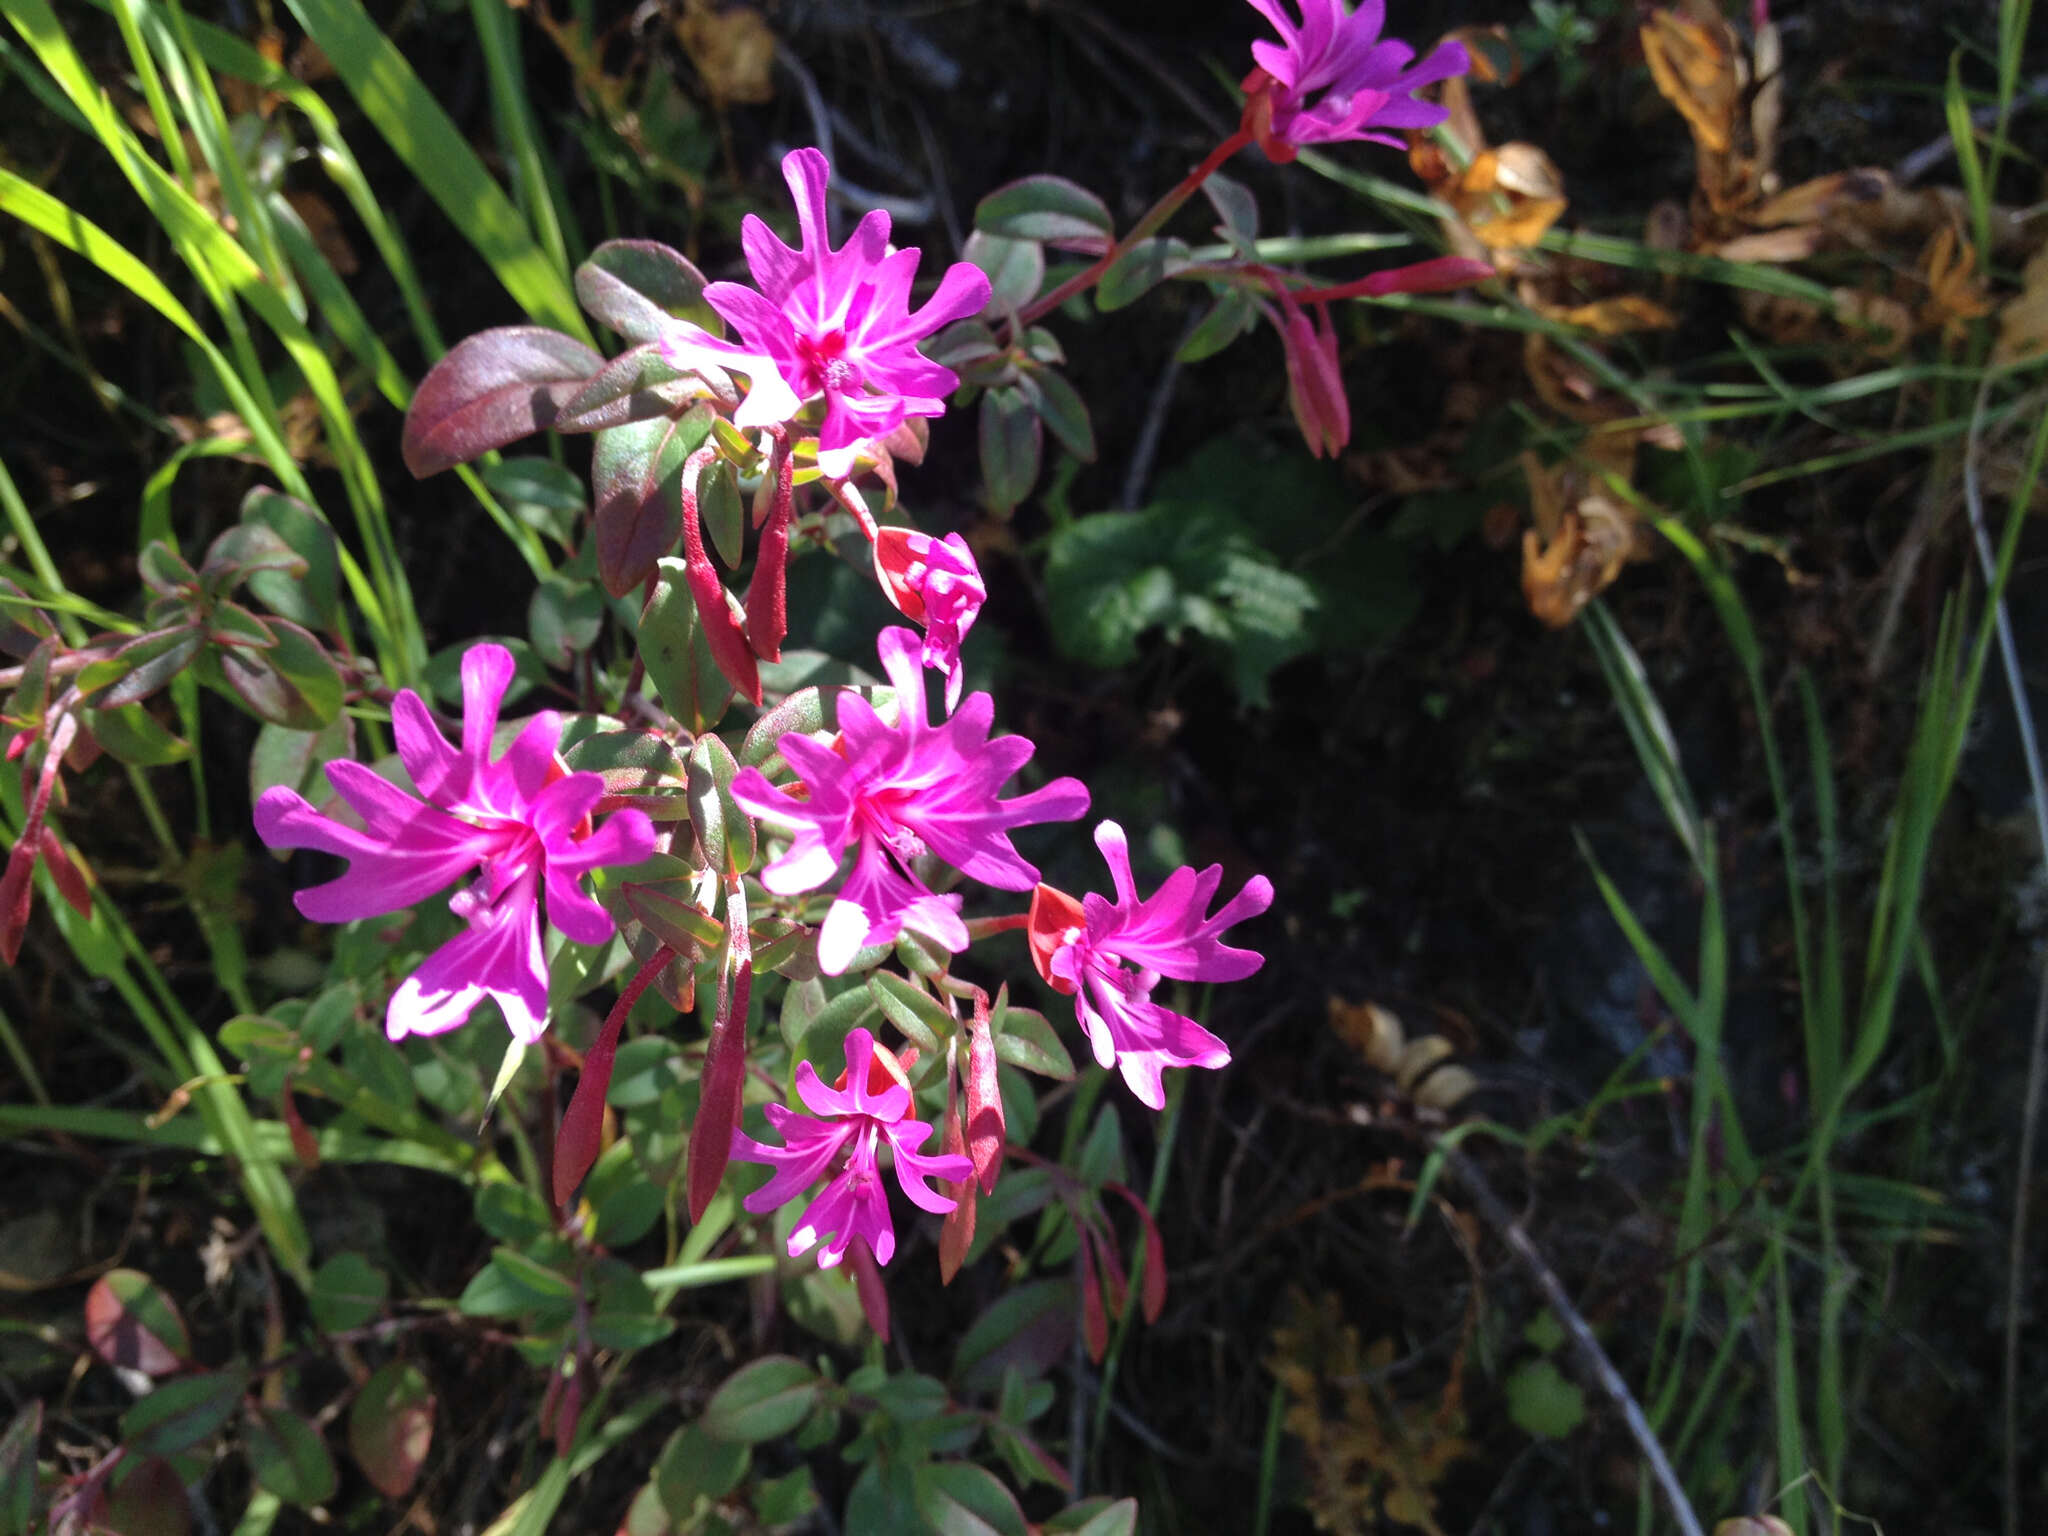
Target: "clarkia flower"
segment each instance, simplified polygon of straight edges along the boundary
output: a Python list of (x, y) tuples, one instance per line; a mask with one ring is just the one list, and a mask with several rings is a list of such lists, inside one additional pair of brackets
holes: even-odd
[(1448, 40), (1412, 69), (1413, 49), (1400, 39), (1381, 39), (1385, 0), (1361, 0), (1354, 12), (1341, 0), (1298, 0), (1301, 22), (1292, 21), (1288, 0), (1248, 0), (1280, 33), (1281, 42), (1257, 41), (1251, 47), (1257, 66), (1242, 83), (1247, 94), (1246, 125), (1271, 159), (1287, 162), (1301, 145), (1364, 139), (1400, 147), (1402, 140), (1383, 130), (1427, 128), (1447, 120), (1445, 107), (1413, 99), (1415, 89), (1469, 71), (1470, 59), (1462, 44)]
[(1103, 821), (1094, 838), (1111, 871), (1117, 900), (1090, 894), (1080, 901), (1048, 885), (1036, 887), (1027, 930), (1034, 964), (1053, 989), (1074, 997), (1077, 1018), (1101, 1067), (1117, 1066), (1136, 1098), (1157, 1111), (1165, 1106), (1161, 1073), (1165, 1067), (1222, 1067), (1231, 1059), (1225, 1042), (1195, 1022), (1151, 1000), (1159, 980), (1228, 981), (1248, 977), (1264, 963), (1259, 954), (1222, 943), (1224, 929), (1267, 910), (1274, 893), (1265, 876), (1255, 876), (1213, 916), (1204, 915), (1223, 878), (1220, 864), (1198, 872), (1186, 865), (1174, 871), (1150, 898), (1138, 898), (1125, 835), (1118, 823)]
[(876, 572), (886, 595), (900, 612), (925, 628), (922, 663), (945, 674), (948, 712), (958, 706), (962, 683), (961, 645), (988, 596), (970, 547), (957, 532), (940, 540), (908, 528), (892, 526), (877, 529), (873, 553)]
[(497, 1000), (515, 1037), (531, 1044), (547, 1025), (547, 968), (539, 934), (542, 901), (551, 925), (579, 944), (605, 943), (616, 931), (612, 918), (580, 885), (592, 868), (641, 862), (653, 852), (654, 828), (643, 811), (620, 809), (594, 828), (590, 817), (605, 790), (599, 774), (567, 772), (554, 757), (563, 722), (553, 711), (533, 716), (500, 758), (491, 755), (499, 710), (516, 668), (510, 652), (497, 645), (479, 644), (462, 658), (464, 717), (460, 748), (448, 744), (419, 695), (405, 689), (392, 702), (393, 725), (400, 758), (420, 796), (416, 798), (354, 761), (333, 761), (325, 770), (336, 793), (363, 823), (360, 829), (319, 811), (293, 790), (276, 786), (261, 794), (253, 811), (257, 833), (272, 848), (312, 848), (350, 861), (342, 876), (295, 894), (298, 911), (314, 921), (343, 922), (397, 912), (479, 869), (477, 879), (450, 898), (450, 909), (466, 921), (465, 931), (433, 952), (393, 995), (387, 1008), (387, 1035), (436, 1034), (460, 1025), (486, 996)]
[(835, 1087), (827, 1087), (807, 1060), (796, 1067), (796, 1089), (810, 1116), (777, 1104), (766, 1105), (765, 1114), (785, 1145), (764, 1144), (735, 1129), (731, 1157), (773, 1167), (774, 1177), (742, 1202), (751, 1213), (768, 1213), (798, 1196), (829, 1171), (833, 1177), (803, 1211), (786, 1249), (796, 1259), (825, 1239), (817, 1257), (821, 1270), (840, 1265), (855, 1237), (865, 1241), (879, 1265), (893, 1257), (895, 1238), (878, 1156), (885, 1141), (892, 1153), (898, 1185), (914, 1204), (937, 1215), (952, 1211), (955, 1201), (928, 1186), (929, 1178), (958, 1183), (973, 1175), (971, 1160), (958, 1153), (922, 1154), (917, 1151), (929, 1138), (934, 1127), (914, 1118), (911, 1090), (888, 1066), (867, 1029), (855, 1028), (845, 1039), (846, 1068)]
[(918, 248), (890, 249), (890, 215), (879, 209), (866, 214), (842, 249), (830, 247), (826, 206), (829, 165), (823, 153), (809, 147), (790, 152), (781, 164), (796, 205), (802, 245), (793, 251), (751, 213), (742, 222), (742, 245), (756, 289), (728, 281), (708, 284), (703, 297), (740, 337), (731, 344), (680, 321), (661, 344), (665, 357), (681, 368), (703, 361), (747, 373), (751, 389), (732, 419), (743, 428), (787, 421), (809, 400), (823, 397), (824, 415), (818, 438), (820, 465), (835, 479), (849, 473), (861, 443), (889, 432), (910, 416), (938, 416), (959, 378), (917, 351), (917, 342), (984, 307), (991, 291), (988, 277), (969, 262), (949, 266), (934, 294), (914, 313), (907, 305), (920, 254)]
[(1035, 752), (1032, 742), (1015, 734), (988, 741), (993, 706), (988, 693), (971, 694), (941, 725), (930, 724), (917, 635), (893, 627), (880, 636), (878, 652), (895, 691), (898, 719), (887, 725), (860, 696), (844, 693), (838, 704), (839, 740), (828, 746), (795, 731), (781, 736), (777, 749), (801, 779), (800, 794), (776, 787), (755, 767), (741, 771), (730, 790), (742, 809), (792, 834), (788, 852), (762, 870), (762, 883), (773, 894), (790, 895), (818, 889), (833, 880), (845, 849), (855, 849), (854, 861), (832, 904), (819, 934), (818, 961), (825, 974), (841, 974), (862, 945), (892, 942), (906, 927), (957, 953), (968, 945), (958, 895), (934, 895), (914, 871), (912, 860), (930, 853), (986, 886), (1023, 892), (1037, 883), (1037, 869), (1016, 853), (1008, 835), (1015, 826), (1079, 817), (1089, 804), (1087, 788), (1070, 776), (1004, 801), (996, 792)]

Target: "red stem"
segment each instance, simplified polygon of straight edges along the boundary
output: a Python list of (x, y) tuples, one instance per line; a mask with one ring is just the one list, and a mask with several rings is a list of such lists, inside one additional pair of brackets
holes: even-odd
[(691, 455), (682, 471), (680, 490), (685, 548), (686, 577), (702, 623), (707, 645), (722, 674), (757, 706), (763, 701), (755, 657), (732, 613), (722, 584), (704, 548), (697, 488), (703, 469), (718, 455), (716, 447), (708, 444)]
[(756, 655), (771, 662), (779, 660), (781, 643), (787, 633), (787, 604), (786, 577), (791, 523), (793, 519), (793, 483), (794, 467), (785, 444), (778, 442), (773, 467), (777, 477), (773, 507), (761, 531), (755, 569), (749, 585), (745, 606), (747, 639)]
[(1056, 308), (1068, 298), (1093, 286), (1120, 256), (1161, 227), (1225, 162), (1252, 142), (1252, 132), (1242, 127), (1219, 144), (1199, 165), (1149, 209), (1123, 238), (1117, 241), (1094, 264), (1023, 309), (1016, 318), (1018, 327), (1027, 326)]

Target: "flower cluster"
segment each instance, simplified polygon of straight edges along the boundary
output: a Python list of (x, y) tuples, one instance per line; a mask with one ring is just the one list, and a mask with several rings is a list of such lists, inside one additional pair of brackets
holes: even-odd
[[(391, 913), (445, 890), (463, 928), (396, 988), (386, 1014), (391, 1037), (451, 1029), (491, 998), (521, 1041), (545, 1031), (548, 985), (541, 917), (570, 942), (597, 947), (617, 937), (619, 919), (584, 888), (583, 875), (667, 855), (705, 866), (668, 893), (624, 886), (641, 962), (591, 1049), (557, 1144), (556, 1196), (566, 1204), (601, 1143), (605, 1084), (628, 1009), (682, 955), (714, 965), (717, 1003), (689, 1156), (692, 1213), (708, 1204), (729, 1157), (774, 1170), (744, 1204), (758, 1214), (807, 1198), (788, 1247), (831, 1268), (854, 1256), (865, 1303), (896, 1248), (884, 1168), (917, 1208), (949, 1218), (942, 1262), (959, 1263), (977, 1189), (992, 1190), (1006, 1149), (996, 1043), (1004, 1005), (944, 966), (929, 987), (898, 977), (944, 1045), (916, 1081), (944, 1091), (944, 1113), (918, 1118), (911, 1051), (898, 1057), (861, 1027), (845, 1035), (845, 1070), (831, 1086), (800, 1060), (791, 1104), (765, 1106), (778, 1146), (740, 1130), (753, 964), (789, 965), (788, 923), (816, 922), (797, 937), (826, 978), (846, 975), (907, 934), (952, 955), (970, 947), (966, 884), (1029, 896), (1029, 910), (981, 918), (983, 934), (1022, 928), (1044, 985), (1066, 998), (1099, 1066), (1116, 1069), (1142, 1104), (1164, 1106), (1166, 1069), (1227, 1065), (1226, 1040), (1155, 995), (1162, 984), (1242, 980), (1262, 959), (1224, 936), (1272, 904), (1272, 884), (1256, 874), (1221, 906), (1222, 868), (1175, 868), (1151, 896), (1139, 896), (1125, 831), (1111, 820), (1095, 828), (1113, 892), (1074, 897), (1046, 883), (1011, 841), (1018, 828), (1082, 817), (1089, 791), (1065, 776), (1004, 798), (1036, 750), (1023, 735), (991, 736), (994, 706), (986, 692), (963, 695), (962, 645), (990, 594), (966, 538), (883, 523), (852, 477), (872, 471), (894, 503), (894, 462), (922, 454), (916, 419), (937, 417), (962, 379), (919, 345), (990, 308), (991, 279), (970, 262), (952, 263), (913, 308), (919, 251), (891, 248), (889, 214), (869, 211), (836, 249), (830, 238), (826, 156), (806, 147), (783, 158), (799, 237), (793, 248), (750, 214), (740, 237), (750, 282), (710, 282), (700, 291), (728, 334), (678, 318), (669, 299), (631, 310), (635, 349), (563, 396), (561, 430), (599, 430), (644, 361), (686, 412), (709, 400), (727, 419), (677, 464), (614, 439), (595, 538), (600, 576), (616, 597), (650, 584), (680, 538), (694, 617), (692, 677), (707, 663), (756, 706), (787, 631), (785, 569), (793, 551), (842, 527), (799, 507), (796, 487), (814, 479), (868, 540), (879, 589), (911, 624), (878, 636), (889, 700), (839, 691), (826, 729), (788, 729), (719, 793), (723, 818), (750, 817), (772, 842), (752, 877), (715, 857), (691, 759), (691, 820), (656, 824), (607, 796), (607, 780), (559, 761), (560, 717), (536, 714), (498, 751), (499, 714), (515, 668), (505, 648), (480, 643), (464, 657), (461, 743), (451, 746), (418, 695), (397, 694), (391, 720), (413, 794), (353, 761), (327, 768), (341, 808), (323, 812), (287, 788), (260, 797), (255, 826), (268, 844), (340, 855), (347, 870), (295, 897), (305, 916), (339, 922)], [(1048, 365), (1034, 319), (1097, 279), (1249, 141), (1283, 161), (1304, 145), (1376, 139), (1442, 122), (1446, 112), (1415, 93), (1469, 67), (1463, 47), (1447, 41), (1418, 63), (1407, 43), (1382, 37), (1383, 0), (1250, 0), (1280, 36), (1254, 43), (1242, 128), (1089, 268), (1004, 318), (996, 372), (968, 382), (993, 391)], [(1326, 290), (1253, 262), (1242, 277), (1282, 336), (1292, 405), (1312, 449), (1334, 455), (1350, 436), (1331, 300), (1358, 294), (1455, 286), (1491, 273), (1485, 263), (1437, 261)], [(502, 445), (509, 376), (555, 389), (587, 346), (512, 327), (437, 364), (408, 425), (408, 462), (422, 473)], [(709, 557), (741, 558), (730, 487), (757, 475), (755, 568), (741, 603)], [(666, 267), (672, 292), (702, 282), (684, 260), (642, 244), (620, 260)], [(769, 941), (747, 916), (764, 895), (783, 934)], [(925, 669), (940, 673), (944, 710), (934, 717)], [(964, 369), (985, 352), (947, 346)]]

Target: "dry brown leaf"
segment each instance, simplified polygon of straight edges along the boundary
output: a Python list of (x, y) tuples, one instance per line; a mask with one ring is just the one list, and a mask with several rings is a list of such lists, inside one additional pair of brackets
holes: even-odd
[(1625, 450), (1632, 465), (1635, 434), (1593, 434), (1584, 445), (1590, 462), (1566, 460), (1546, 466), (1532, 453), (1523, 453), (1522, 465), (1529, 488), (1534, 527), (1524, 532), (1522, 577), (1525, 599), (1537, 619), (1553, 629), (1569, 626), (1590, 599), (1613, 583), (1625, 564), (1649, 558), (1650, 546), (1634, 510), (1605, 488), (1604, 473), (1627, 473), (1619, 458)]
[(1930, 240), (1922, 261), (1928, 288), (1928, 298), (1921, 310), (1921, 323), (1931, 328), (1956, 329), (1965, 322), (1988, 315), (1993, 309), (1976, 270), (1976, 254), (1973, 245), (1952, 227), (1944, 227)]
[(1534, 246), (1568, 206), (1560, 171), (1540, 147), (1524, 142), (1514, 142), (1478, 154), (1458, 179), (1450, 198), (1474, 236), (1488, 250), (1513, 252)]
[(745, 5), (721, 9), (715, 0), (688, 0), (684, 13), (675, 23), (676, 34), (714, 101), (720, 105), (768, 103), (774, 97), (772, 74), (777, 38), (759, 12)]
[(2007, 301), (1999, 311), (1999, 336), (1993, 351), (1993, 362), (2002, 366), (2035, 356), (2048, 348), (2048, 247), (2030, 258), (2023, 271), (2021, 292)]
[(1330, 1027), (1339, 1038), (1356, 1050), (1376, 1070), (1391, 1074), (1396, 1070), (1406, 1043), (1404, 1028), (1398, 1016), (1374, 1003), (1350, 1004), (1332, 995), (1327, 1004)]
[(1733, 140), (1736, 113), (1746, 81), (1746, 62), (1733, 28), (1718, 13), (1697, 5), (1685, 5), (1681, 11), (1654, 11), (1638, 35), (1657, 90), (1684, 115), (1701, 150), (1717, 155), (1727, 154)]
[(1827, 219), (1847, 204), (1880, 201), (1892, 183), (1888, 171), (1867, 167), (1833, 173), (1809, 180), (1765, 199), (1743, 212), (1746, 221), (1763, 229), (1790, 224), (1817, 223)]
[(1663, 306), (1641, 295), (1625, 294), (1573, 307), (1537, 304), (1538, 311), (1549, 318), (1605, 336), (1613, 336), (1648, 330), (1676, 328), (1678, 318)]
[(1768, 230), (1740, 236), (1711, 246), (1711, 253), (1727, 261), (1780, 264), (1803, 260), (1813, 255), (1820, 245), (1825, 232), (1818, 224)]

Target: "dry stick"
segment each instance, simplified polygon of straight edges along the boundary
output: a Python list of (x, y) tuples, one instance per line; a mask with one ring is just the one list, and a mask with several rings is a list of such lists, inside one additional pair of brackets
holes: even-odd
[[(2008, 1536), (2019, 1536), (2018, 1396), (2019, 1343), (2031, 1182), (2044, 1082), (2048, 1075), (2048, 974), (2044, 974), (2030, 1045), (2010, 1247), (2006, 1304), (2003, 1400), (2004, 1428), (2004, 1529)], [(1999, 651), (2027, 769), (2038, 848), (2048, 855), (2048, 786), (2006, 603), (1997, 586), (1997, 559), (1986, 530), (1979, 466), (1982, 427), (1992, 380), (1988, 373), (1979, 385), (1964, 450), (1964, 496), (1975, 547), (1992, 598)]]
[(1493, 1227), (1532, 1278), (1572, 1342), (1583, 1375), (1609, 1397), (1618, 1408), (1683, 1536), (1705, 1536), (1704, 1530), (1644, 1412), (1559, 1280), (1519, 1223), (1472, 1160), (1459, 1149), (1438, 1140), (1435, 1147), (1489, 1226)]

